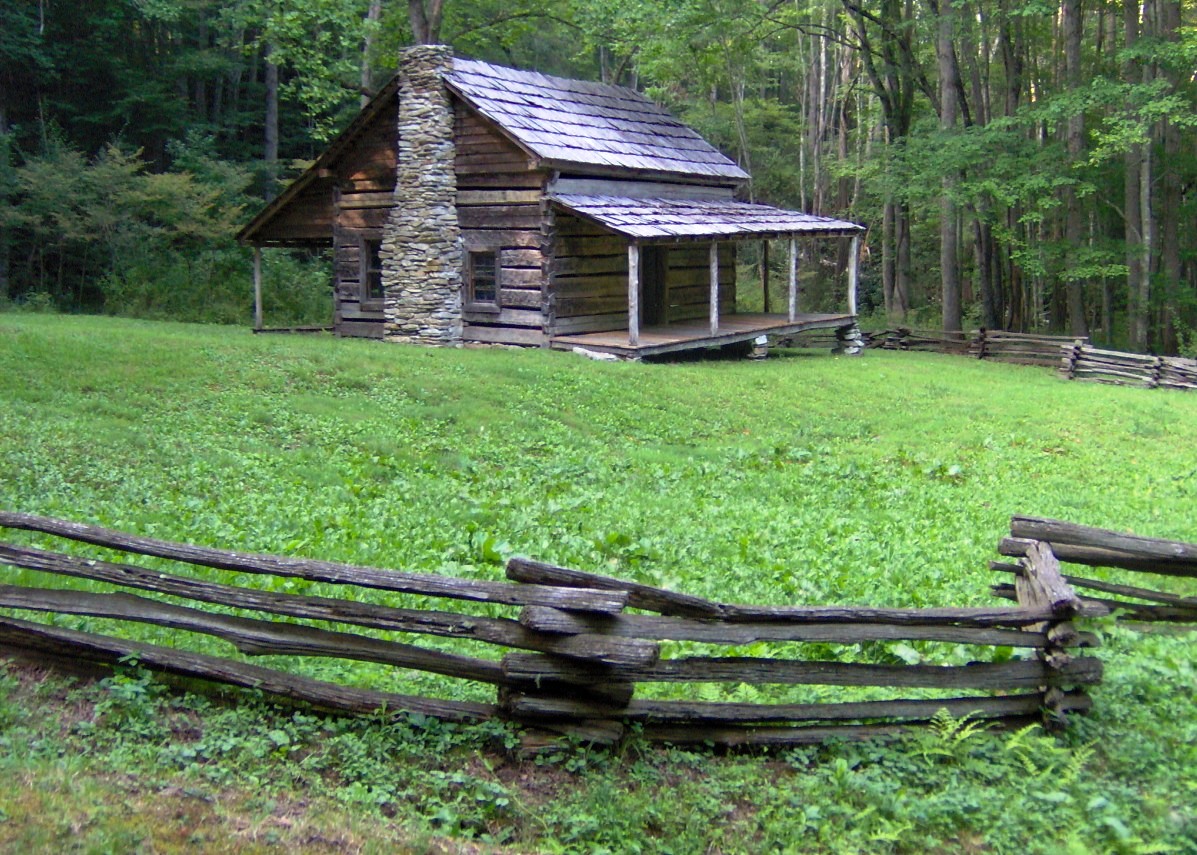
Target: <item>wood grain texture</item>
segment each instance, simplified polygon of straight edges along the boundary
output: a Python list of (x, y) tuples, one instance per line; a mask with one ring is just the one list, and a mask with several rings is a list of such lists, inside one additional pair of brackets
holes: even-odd
[(398, 713), (419, 713), (451, 721), (473, 721), (492, 717), (497, 711), (494, 705), (432, 699), (333, 684), (244, 663), (96, 634), (80, 632), (7, 617), (0, 617), (0, 645), (52, 653), (114, 664), (134, 658), (142, 668), (252, 689), (273, 696), (306, 703), (321, 709), (357, 714)]
[(507, 578), (524, 583), (585, 587), (619, 592), (626, 595), (628, 606), (662, 612), (666, 614), (679, 614), (689, 616), (718, 616), (718, 606), (711, 601), (650, 586), (562, 567), (524, 557), (517, 556), (510, 559), (506, 567)]
[(625, 591), (628, 595), (628, 606), (680, 617), (717, 619), (733, 623), (752, 623), (764, 621), (795, 624), (861, 622), (915, 626), (1021, 627), (1051, 619), (1052, 613), (1047, 609), (1035, 610), (975, 607), (967, 608), (880, 608), (864, 606), (758, 606), (721, 603), (642, 584), (567, 568), (519, 556), (511, 559), (507, 566), (508, 578), (522, 581)]
[(1023, 560), (1024, 572), (1022, 576), (1033, 590), (1033, 602), (1021, 602), (1022, 606), (1047, 607), (1058, 617), (1070, 617), (1082, 609), (1082, 604), (1074, 591), (1062, 578), (1059, 562), (1048, 544), (1041, 541), (1037, 541), (1029, 547)]
[(1018, 538), (1046, 541), (1052, 544), (1062, 544), (1090, 547), (1125, 553), (1141, 559), (1189, 567), (1197, 574), (1197, 544), (1146, 537), (1046, 518), (1023, 516), (1014, 516), (1011, 520), (1011, 536)]
[[(509, 690), (502, 703), (504, 710), (518, 718), (584, 717), (589, 718), (614, 717), (630, 721), (677, 724), (696, 723), (748, 724), (754, 723), (856, 721), (875, 719), (927, 719), (945, 709), (954, 717), (995, 718), (1017, 715), (1032, 715), (1040, 711), (1044, 702), (1043, 693), (1037, 692), (1011, 695), (918, 699), (901, 699), (842, 703), (774, 704), (641, 700), (633, 700), (624, 707), (574, 698), (546, 697)], [(1091, 699), (1082, 691), (1064, 692), (1061, 707), (1076, 711), (1088, 710), (1092, 705)]]
[(416, 646), (291, 623), (281, 623), (205, 612), (197, 609), (164, 603), (128, 593), (103, 594), (79, 591), (53, 590), (0, 585), (0, 606), (5, 608), (90, 616), (146, 623), (218, 637), (234, 645), (241, 653), (252, 656), (267, 655), (313, 656), (373, 662), (494, 684), (505, 683), (503, 671), (496, 662), (420, 648)]
[(657, 659), (657, 644), (631, 643), (626, 639), (588, 634), (567, 637), (533, 631), (510, 619), (482, 617), (431, 610), (404, 609), (346, 599), (306, 596), (259, 590), (192, 579), (133, 566), (75, 557), (36, 549), (0, 544), (0, 564), (72, 577), (89, 579), (218, 605), (291, 617), (322, 620), (385, 630), (473, 640), (515, 648), (583, 658), (610, 664), (643, 664)]
[[(1155, 591), (1150, 589), (1065, 574), (1062, 578), (1071, 586), (1093, 590), (1146, 601), (1152, 603), (1197, 609), (1197, 597), (1189, 597)], [(1024, 571), (1020, 565), (994, 561), (989, 563), (991, 570), (1019, 575)]]
[[(1150, 605), (1113, 599), (1082, 596), (1081, 599), (1086, 611), (1099, 613), (1104, 615), (1114, 613), (1122, 620), (1150, 622), (1176, 622), (1181, 623), (1194, 622), (1195, 613), (1193, 608), (1162, 605)], [(1006, 584), (991, 585), (991, 592), (1002, 599), (1014, 600), (1018, 598), (1016, 585)]]
[(719, 682), (730, 683), (908, 687), (958, 689), (1005, 689), (1034, 688), (1044, 685), (1085, 685), (1101, 681), (1101, 661), (1091, 657), (1076, 658), (1059, 669), (1050, 669), (1038, 660), (1015, 660), (998, 663), (983, 662), (959, 666), (920, 665), (882, 665), (819, 661), (779, 660), (743, 657), (698, 657), (664, 660), (648, 667), (598, 669), (555, 657), (533, 654), (510, 653), (503, 658), (503, 670), (511, 680), (535, 683), (544, 679), (586, 685), (614, 677), (635, 682)]
[[(1185, 562), (1170, 561), (1152, 557), (1146, 557), (1136, 552), (1092, 546), (1083, 546), (1059, 542), (1051, 542), (1052, 551), (1059, 561), (1098, 567), (1109, 567), (1163, 575), (1191, 577), (1197, 574), (1197, 568)], [(1000, 542), (998, 548), (999, 554), (1010, 557), (1023, 557), (1034, 540), (1017, 537), (1005, 537)]]
[(622, 610), (628, 596), (612, 590), (575, 590), (533, 585), (513, 585), (501, 582), (457, 578), (374, 568), (310, 559), (243, 553), (137, 536), (96, 526), (39, 516), (0, 511), (0, 526), (35, 531), (124, 551), (228, 570), (307, 579), (311, 581), (357, 585), (362, 587), (467, 600), (522, 605), (535, 604), (587, 611), (591, 610), (614, 613)]
[(919, 640), (985, 645), (998, 645), (1033, 648), (1047, 646), (1048, 640), (1043, 633), (1021, 631), (1017, 629), (935, 624), (926, 626), (862, 621), (819, 623), (801, 623), (768, 620), (734, 623), (721, 620), (708, 620), (625, 614), (606, 618), (594, 618), (544, 607), (530, 606), (521, 610), (520, 623), (539, 632), (565, 634), (586, 633), (656, 640), (679, 640), (738, 645), (764, 641), (785, 641), (853, 644), (876, 641)]

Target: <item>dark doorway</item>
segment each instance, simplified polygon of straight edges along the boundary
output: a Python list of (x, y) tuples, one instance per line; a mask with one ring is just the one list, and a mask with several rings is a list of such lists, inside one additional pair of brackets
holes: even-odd
[(656, 246), (644, 246), (640, 252), (641, 264), (640, 279), (641, 283), (640, 322), (643, 326), (662, 325), (666, 323), (667, 289), (666, 279), (667, 261), (667, 248)]

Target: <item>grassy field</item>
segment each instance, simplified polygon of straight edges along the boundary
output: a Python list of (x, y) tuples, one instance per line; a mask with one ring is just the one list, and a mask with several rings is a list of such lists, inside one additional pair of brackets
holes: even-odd
[[(923, 354), (870, 353), (859, 359), (786, 351), (769, 360), (610, 365), (559, 353), (500, 349), (434, 351), (323, 337), (252, 336), (244, 330), (86, 318), (0, 314), (0, 505), (195, 543), (499, 579), (505, 559), (516, 552), (728, 601), (912, 606), (992, 604), (986, 564), (1016, 511), (1197, 542), (1197, 396), (1062, 382), (1047, 371)], [(1107, 674), (1093, 713), (1058, 743), (1037, 734), (990, 734), (951, 724), (909, 743), (732, 757), (631, 745), (616, 754), (567, 749), (537, 763), (516, 761), (501, 749), (512, 737), (500, 728), (448, 728), (428, 722), (339, 722), (265, 706), (170, 693), (136, 670), (97, 685), (72, 686), (16, 668), (3, 683), (0, 848), (164, 851), (196, 845), (240, 851), (296, 847), (385, 851), (511, 845), (518, 851), (954, 851), (1197, 852), (1197, 740), (1192, 635), (1143, 633), (1102, 623)], [(400, 691), (487, 698), (441, 680), (352, 664), (273, 661), (311, 673)], [(171, 631), (146, 629), (140, 638), (178, 644)], [(884, 661), (892, 652), (880, 647), (846, 654)], [(9, 571), (9, 583), (46, 583), (33, 574)], [(52, 541), (14, 533), (11, 540), (49, 545)], [(284, 591), (320, 587), (279, 580)]]

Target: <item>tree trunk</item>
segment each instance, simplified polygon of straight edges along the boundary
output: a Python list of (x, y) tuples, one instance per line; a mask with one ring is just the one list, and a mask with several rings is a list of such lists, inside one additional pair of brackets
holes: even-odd
[(265, 96), (264, 159), (269, 175), (267, 188), (265, 193), (267, 201), (272, 201), (277, 192), (275, 184), (278, 173), (279, 131), (279, 70), (277, 65), (271, 61), (272, 48), (268, 44), (264, 50), (265, 68)]
[[(1132, 145), (1124, 155), (1124, 201), (1126, 262), (1128, 273), (1128, 308), (1129, 344), (1133, 350), (1144, 352), (1148, 349), (1147, 318), (1150, 294), (1150, 283), (1144, 273), (1146, 262), (1143, 253), (1142, 204), (1140, 197), (1143, 159), (1143, 145)], [(1124, 40), (1128, 51), (1136, 46), (1139, 34), (1139, 3), (1135, 0), (1124, 0)], [(1137, 83), (1141, 73), (1132, 54), (1125, 60), (1123, 68), (1124, 79), (1129, 83)]]
[(895, 302), (900, 317), (905, 319), (911, 307), (911, 218), (909, 205), (903, 202), (898, 204), (895, 211), (896, 217), (895, 225), (896, 237)]
[(371, 55), (374, 42), (375, 30), (381, 15), (382, 0), (370, 0), (365, 22), (365, 28), (361, 58), (360, 87), (360, 106), (365, 107), (373, 95), (373, 71), (371, 63)]
[(887, 319), (904, 321), (905, 317), (899, 313), (895, 298), (896, 272), (895, 204), (891, 199), (884, 203), (882, 230), (882, 276), (883, 298)]
[[(0, 191), (4, 191), (8, 186), (12, 167), (12, 150), (13, 142), (9, 135), (9, 127), (6, 113), (0, 105)], [(8, 300), (10, 292), (11, 229), (0, 229), (0, 306)], [(14, 201), (7, 197), (7, 192), (0, 192), (0, 204), (9, 205)]]
[(409, 21), (415, 43), (421, 45), (435, 44), (439, 42), (443, 10), (443, 0), (408, 0), (409, 14)]
[[(1001, 93), (1001, 114), (1006, 117), (1014, 117), (1020, 105), (1024, 81), (1025, 28), (1020, 18), (1012, 13), (1009, 0), (999, 0), (996, 33), (998, 54), (1001, 62), (1004, 87)], [(995, 257), (996, 278), (1002, 283), (1004, 289), (995, 302), (1002, 306), (1003, 327), (1010, 330), (1022, 331), (1027, 328), (1027, 304), (1024, 279), (1008, 245), (1003, 245), (998, 257), (995, 243), (993, 250)], [(1018, 214), (1010, 205), (1005, 205), (995, 213), (995, 221), (1002, 224), (1005, 234), (1013, 236), (1017, 233)]]
[(974, 255), (981, 300), (981, 323), (985, 329), (997, 329), (1001, 327), (1002, 313), (995, 280), (995, 262), (992, 229), (982, 218), (984, 211), (973, 213)]
[[(1160, 225), (1159, 229), (1160, 267), (1163, 292), (1163, 316), (1161, 352), (1174, 354), (1178, 352), (1177, 326), (1182, 268), (1179, 232), (1183, 189), (1180, 169), (1181, 155), (1180, 131), (1176, 124), (1166, 117), (1161, 122), (1162, 148), (1160, 186)], [(1160, 39), (1165, 42), (1176, 42), (1179, 36), (1181, 13), (1180, 0), (1159, 0), (1157, 7)], [(1181, 84), (1180, 76), (1169, 66), (1162, 71), (1174, 92)]]
[[(204, 123), (210, 119), (208, 111), (207, 81), (201, 62), (201, 68), (197, 70), (194, 82), (194, 111)], [(206, 17), (201, 17), (196, 38), (201, 55), (207, 52), (210, 46), (209, 27)], [(202, 9), (199, 14), (205, 15)]]
[(1150, 329), (1151, 280), (1154, 263), (1154, 219), (1152, 197), (1152, 150), (1150, 145), (1144, 145), (1139, 167), (1139, 186), (1138, 190), (1139, 214), (1141, 229), (1141, 261), (1136, 292), (1136, 302), (1139, 313), (1137, 320), (1140, 326), (1136, 330), (1136, 348), (1146, 352), (1151, 348)]
[[(915, 14), (912, 0), (882, 0), (876, 14), (866, 14), (858, 0), (840, 0), (852, 23), (860, 48), (858, 53), (882, 110), (886, 146), (896, 145), (909, 135), (912, 122), (915, 92), (918, 84), (912, 33)], [(908, 202), (890, 198), (886, 203), (886, 236), (892, 235), (892, 277), (886, 281), (891, 272), (887, 257), (883, 274), (886, 293), (893, 295), (888, 307), (890, 315), (904, 320), (910, 307), (911, 282), (910, 211)], [(877, 25), (878, 44), (874, 50), (870, 23)], [(886, 245), (883, 237), (883, 257)]]
[[(950, 169), (942, 178), (940, 237), (940, 256), (943, 330), (955, 333), (962, 330), (961, 285), (958, 249), (957, 207), (953, 197), (959, 176)], [(940, 105), (940, 129), (949, 132), (954, 130), (959, 112), (957, 77), (954, 58), (953, 40), (954, 32), (954, 12), (951, 0), (941, 0), (938, 26), (937, 47)]]
[[(1081, 58), (1082, 16), (1080, 0), (1063, 0), (1063, 33), (1065, 53), (1065, 77), (1070, 90), (1078, 90), (1084, 83)], [(1068, 184), (1063, 190), (1063, 202), (1065, 210), (1064, 239), (1066, 246), (1065, 259), (1073, 260), (1084, 244), (1084, 223), (1079, 201), (1073, 186)], [(1064, 270), (1067, 296), (1067, 313), (1070, 336), (1083, 337), (1088, 335), (1084, 304), (1083, 281), (1070, 270)], [(1082, 158), (1084, 140), (1084, 113), (1078, 109), (1068, 120), (1066, 131), (1066, 148), (1070, 165), (1076, 165)]]

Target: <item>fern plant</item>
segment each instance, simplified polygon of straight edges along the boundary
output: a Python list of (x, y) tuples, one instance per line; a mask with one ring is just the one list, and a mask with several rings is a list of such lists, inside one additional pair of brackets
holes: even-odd
[(953, 716), (946, 708), (941, 708), (931, 717), (927, 734), (922, 741), (921, 754), (926, 759), (937, 758), (941, 762), (960, 762), (971, 750), (970, 741), (989, 729), (989, 724), (974, 719), (970, 713), (958, 718)]

